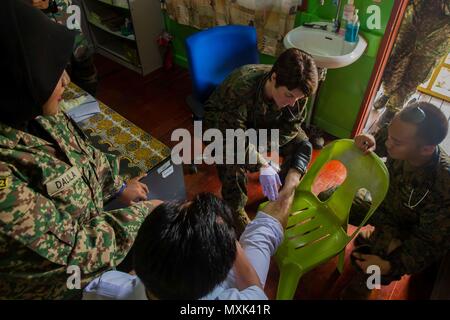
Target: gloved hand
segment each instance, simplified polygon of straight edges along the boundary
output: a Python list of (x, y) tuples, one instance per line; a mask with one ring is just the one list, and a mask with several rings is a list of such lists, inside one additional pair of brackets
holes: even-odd
[(278, 190), (281, 185), (281, 182), (277, 171), (270, 165), (260, 168), (260, 175), (259, 179), (262, 187), (264, 195), (267, 196), (270, 201), (275, 201), (278, 197)]

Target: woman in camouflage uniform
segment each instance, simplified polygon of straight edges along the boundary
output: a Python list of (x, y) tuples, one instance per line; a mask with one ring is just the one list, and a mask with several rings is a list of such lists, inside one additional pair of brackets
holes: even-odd
[[(282, 53), (273, 65), (246, 65), (232, 72), (214, 92), (205, 104), (204, 124), (206, 129), (217, 129), (226, 137), (226, 130), (268, 129), (279, 129), (279, 139), (277, 143), (280, 147), (280, 155), (284, 158), (279, 176), (264, 157), (258, 152), (258, 148), (250, 143), (245, 143), (245, 164), (217, 164), (216, 166), (222, 185), (222, 197), (235, 213), (238, 234), (243, 231), (249, 219), (244, 209), (247, 199), (247, 182), (246, 173), (260, 171), (260, 180), (264, 193), (271, 201), (276, 200), (279, 188), (283, 179), (285, 189), (294, 189), (299, 183), (301, 177), (305, 173), (312, 154), (312, 146), (301, 126), (308, 98), (317, 90), (318, 76), (317, 67), (310, 55), (296, 48), (291, 48)], [(263, 172), (267, 169), (272, 170), (274, 178), (271, 182), (264, 178), (269, 175)], [(257, 160), (255, 165), (249, 162), (252, 157)], [(232, 145), (231, 149), (237, 147)]]
[[(132, 202), (145, 199), (148, 189), (135, 179), (126, 185), (118, 173), (118, 160), (112, 155), (104, 154), (90, 145), (83, 135), (64, 113), (59, 111), (59, 101), (64, 90), (63, 73), (73, 49), (74, 34), (66, 28), (52, 22), (41, 12), (21, 0), (5, 0), (0, 13), (0, 67), (7, 82), (0, 88), (2, 99), (2, 110), (0, 120), (0, 299), (49, 299), (73, 297), (80, 293), (67, 285), (70, 270), (80, 270), (80, 289), (99, 274), (118, 265), (125, 257), (133, 242), (141, 223), (156, 204), (150, 201)], [(131, 206), (107, 212), (103, 211), (103, 203), (115, 196)], [(77, 289), (77, 279), (72, 283)]]

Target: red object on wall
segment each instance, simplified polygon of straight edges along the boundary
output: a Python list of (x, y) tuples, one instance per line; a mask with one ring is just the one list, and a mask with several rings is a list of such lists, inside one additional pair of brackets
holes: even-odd
[(168, 70), (172, 68), (173, 66), (173, 50), (171, 45), (170, 44), (166, 50), (164, 57), (164, 64), (163, 62), (164, 69)]
[(164, 69), (168, 70), (172, 68), (173, 66), (173, 53), (172, 42), (173, 36), (171, 35), (167, 32), (163, 32), (158, 38), (157, 40), (157, 44), (162, 48), (163, 52), (163, 65)]
[(309, 0), (303, 0), (301, 5), (298, 6), (298, 11), (306, 12), (307, 11), (308, 1)]

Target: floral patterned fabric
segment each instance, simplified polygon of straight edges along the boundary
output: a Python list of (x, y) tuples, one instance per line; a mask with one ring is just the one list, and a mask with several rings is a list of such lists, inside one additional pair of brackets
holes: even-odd
[[(120, 173), (126, 179), (134, 177), (143, 172), (147, 172), (154, 167), (169, 157), (171, 152), (170, 148), (141, 129), (99, 101), (99, 104), (101, 112), (84, 121), (78, 123), (78, 125), (89, 137), (95, 146), (102, 151), (113, 154), (119, 157), (120, 161)], [(84, 93), (81, 89), (72, 83), (70, 85), (71, 90), (65, 90), (64, 99), (68, 100), (73, 99), (74, 92), (80, 94)]]
[(165, 0), (163, 6), (166, 10), (170, 18), (181, 24), (190, 26), (201, 29), (205, 29), (219, 25), (235, 24), (242, 25), (253, 25), (257, 30), (259, 52), (274, 56), (278, 56), (284, 49), (282, 41), (287, 32), (293, 28), (296, 15), (301, 1), (299, 0)]

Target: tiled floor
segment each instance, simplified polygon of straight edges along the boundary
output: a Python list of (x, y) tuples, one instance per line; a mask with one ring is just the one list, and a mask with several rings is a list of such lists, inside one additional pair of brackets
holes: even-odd
[[(185, 128), (192, 130), (192, 120), (190, 111), (184, 99), (191, 91), (191, 85), (189, 76), (186, 70), (176, 67), (170, 71), (160, 70), (145, 77), (140, 76), (104, 58), (96, 57), (96, 63), (99, 70), (100, 80), (97, 97), (125, 117), (169, 146), (175, 145), (170, 139), (172, 131), (178, 128)], [(351, 245), (346, 250), (346, 266), (341, 276), (335, 270), (336, 258), (306, 274), (301, 280), (295, 296), (296, 299), (338, 299), (342, 288), (353, 278), (354, 270), (350, 267), (348, 256), (351, 251)], [(417, 288), (409, 277), (373, 292), (370, 299), (426, 299), (430, 293), (432, 280), (428, 280), (422, 276)], [(193, 175), (185, 174), (185, 183), (189, 198), (199, 192), (206, 191), (220, 195), (220, 184), (214, 166), (200, 165), (198, 173)], [(247, 211), (252, 217), (255, 213), (258, 205), (264, 198), (258, 180), (257, 174), (250, 174), (249, 179), (249, 198)], [(342, 178), (342, 170), (337, 166), (331, 165), (323, 174), (321, 180), (313, 187), (316, 192), (325, 189), (330, 185)], [(279, 274), (276, 265), (272, 262), (266, 286), (266, 291), (270, 299), (275, 297)]]

